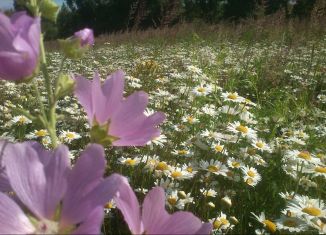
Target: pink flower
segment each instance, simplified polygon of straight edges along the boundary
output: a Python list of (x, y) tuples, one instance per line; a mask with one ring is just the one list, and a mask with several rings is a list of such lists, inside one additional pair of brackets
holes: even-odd
[(127, 224), (133, 234), (209, 234), (212, 229), (212, 225), (209, 223), (202, 223), (201, 220), (189, 212), (176, 212), (170, 215), (165, 209), (165, 197), (164, 190), (160, 187), (156, 187), (149, 192), (146, 196), (141, 210), (136, 196), (128, 183), (123, 183), (119, 188), (117, 195), (114, 198), (118, 208), (122, 213)]
[(81, 45), (82, 46), (88, 45), (91, 46), (94, 44), (94, 37), (93, 30), (88, 28), (85, 28), (85, 29), (75, 32), (74, 35), (75, 37), (80, 39)]
[[(52, 151), (45, 150), (40, 144), (31, 142), (25, 142), (14, 144), (8, 143), (4, 149), (1, 163), (11, 187), (9, 192), (14, 192), (13, 198), (6, 194), (8, 187), (2, 187), (0, 194), (0, 234), (99, 234), (104, 215), (103, 208), (106, 202), (110, 200), (116, 193), (120, 185), (128, 184), (126, 178), (117, 174), (113, 174), (109, 177), (103, 178), (106, 164), (104, 150), (102, 146), (94, 144), (88, 146), (86, 150), (81, 154), (73, 168), (71, 168), (68, 155), (69, 151), (67, 147), (63, 145)], [(3, 147), (3, 142), (0, 141), (0, 148)]]
[(33, 18), (29, 16), (24, 12), (18, 12), (9, 18), (0, 12), (0, 79), (11, 80), (16, 81), (32, 76), (38, 65), (40, 48), (40, 37), (41, 33), (40, 18)]
[(81, 76), (75, 76), (76, 82), (75, 94), (81, 104), (84, 108), (88, 116), (89, 122), (93, 129), (94, 130), (105, 130), (107, 137), (111, 140), (111, 144), (115, 146), (142, 146), (152, 139), (160, 135), (160, 131), (157, 127), (165, 118), (164, 114), (160, 112), (157, 112), (148, 117), (143, 113), (148, 103), (148, 95), (143, 91), (136, 92), (125, 98), (123, 98), (124, 83), (124, 72), (119, 70), (108, 77), (102, 86), (101, 84), (99, 75), (95, 73), (93, 81), (88, 80)]

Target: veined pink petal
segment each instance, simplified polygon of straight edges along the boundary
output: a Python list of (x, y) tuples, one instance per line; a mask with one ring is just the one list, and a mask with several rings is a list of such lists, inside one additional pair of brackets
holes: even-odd
[(66, 177), (70, 170), (69, 165), (70, 167), (69, 159), (68, 154), (69, 156), (69, 151), (67, 146), (61, 145), (55, 149), (52, 154), (39, 156), (44, 158), (48, 157), (50, 159), (47, 165), (44, 167), (46, 179), (46, 189), (45, 202), (46, 208), (45, 215), (47, 219), (52, 218), (55, 212), (57, 207), (62, 199), (67, 189), (67, 182)]
[(90, 124), (91, 126), (93, 123), (93, 119), (95, 114), (94, 111), (92, 97), (92, 91), (91, 86), (92, 88), (92, 82), (81, 76), (75, 76), (74, 78), (76, 81), (75, 91), (75, 95), (78, 99), (79, 103), (82, 105), (86, 112), (87, 113)]
[(141, 123), (145, 120), (146, 116), (143, 114), (148, 102), (148, 96), (145, 92), (136, 92), (127, 97), (120, 106), (118, 110), (113, 114), (112, 119), (110, 126), (110, 133), (115, 136), (119, 136), (122, 132), (125, 136), (129, 133), (133, 133), (135, 128), (137, 129), (140, 123)]
[(104, 150), (102, 146), (96, 144), (92, 144), (87, 147), (81, 155), (77, 161), (68, 178), (68, 188), (63, 200), (62, 214), (61, 219), (61, 224), (66, 225), (76, 224), (83, 221), (86, 217), (90, 210), (90, 203), (87, 199), (90, 192), (91, 192), (98, 186), (102, 179), (106, 162), (104, 158)]
[(127, 135), (121, 135), (119, 140), (113, 142), (114, 147), (115, 146), (129, 146), (127, 145), (141, 146), (145, 145), (148, 141), (160, 135), (160, 129), (156, 126), (158, 125), (164, 121), (165, 117), (164, 113), (158, 112), (149, 117), (145, 117), (147, 118), (138, 126), (138, 129), (134, 129), (134, 132)]
[(106, 99), (105, 107), (104, 107), (107, 117), (111, 117), (114, 112), (118, 109), (120, 104), (122, 103), (124, 86), (124, 73), (122, 70), (118, 70), (110, 75), (108, 77), (102, 86), (102, 91)]
[(105, 109), (106, 99), (106, 98), (102, 91), (100, 78), (98, 72), (96, 72), (93, 79), (91, 89), (92, 89), (92, 93), (91, 98), (92, 96), (92, 102), (93, 114), (96, 118), (96, 121), (100, 124), (105, 124), (108, 120), (107, 110)]
[(34, 149), (26, 144), (22, 143), (23, 144), (10, 144), (6, 147), (3, 160), (10, 183), (13, 189), (19, 198), (36, 216), (40, 218), (44, 218), (46, 213), (45, 197), (46, 193), (46, 177), (44, 171), (44, 166), (39, 160), (37, 153)]
[(27, 217), (18, 205), (11, 199), (6, 195), (2, 193), (0, 193), (0, 234), (30, 234), (34, 232), (35, 230), (34, 226), (31, 223)]
[(119, 190), (117, 195), (114, 199), (117, 205), (117, 208), (120, 210), (124, 217), (124, 219), (128, 225), (130, 230), (133, 234), (141, 234), (144, 232), (142, 223), (141, 218), (140, 206), (138, 202), (138, 200), (134, 192), (127, 181), (119, 187)]
[[(50, 219), (54, 215), (56, 208), (61, 200), (66, 190), (66, 174), (69, 169), (68, 166), (68, 148), (62, 145), (52, 152), (50, 151), (42, 150), (42, 156), (39, 156), (38, 151), (41, 151), (37, 145), (41, 145), (29, 142), (18, 144), (8, 144), (4, 153), (4, 163), (11, 186), (19, 198), (37, 217)], [(47, 158), (50, 160), (41, 162), (39, 157)], [(46, 162), (47, 165), (43, 164)]]

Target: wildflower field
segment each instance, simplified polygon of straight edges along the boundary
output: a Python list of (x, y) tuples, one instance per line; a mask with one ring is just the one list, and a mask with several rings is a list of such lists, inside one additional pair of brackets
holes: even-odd
[[(163, 112), (167, 118), (159, 126), (161, 133), (144, 146), (136, 147), (131, 146), (125, 147), (107, 145), (104, 138), (97, 136), (105, 147), (106, 164), (105, 175), (116, 173), (126, 176), (141, 203), (152, 187), (159, 186), (164, 188), (166, 209), (170, 214), (177, 211), (190, 211), (202, 221), (213, 224), (212, 234), (288, 234), (293, 233), (326, 234), (326, 52), (326, 35), (309, 39), (295, 44), (281, 36), (276, 40), (266, 39), (222, 38), (206, 37), (193, 33), (189, 36), (170, 42), (163, 39), (154, 39), (143, 42), (129, 41), (112, 43), (108, 41), (97, 44), (82, 59), (74, 60), (65, 58), (55, 49), (47, 54), (49, 76), (54, 84), (59, 73), (74, 76), (80, 75), (91, 80), (97, 71), (102, 81), (117, 70), (123, 70), (125, 74), (124, 98), (136, 91), (146, 91), (149, 101), (145, 114), (148, 118), (156, 112)], [(40, 111), (42, 106), (48, 107), (43, 74), (41, 73), (31, 82), (14, 83), (0, 80), (0, 137), (14, 142), (33, 140), (40, 143), (49, 150), (53, 144), (49, 131), (37, 120), (33, 118)], [(90, 141), (94, 141), (89, 120), (82, 103), (77, 100), (81, 95), (77, 92), (63, 95), (56, 105), (55, 110), (58, 114), (55, 134), (59, 142), (68, 146), (70, 159), (73, 166)], [(116, 209), (116, 200), (107, 201), (104, 209), (105, 217), (101, 231), (105, 234), (122, 234), (129, 233), (128, 225), (124, 222), (125, 211)], [(131, 112), (120, 122), (128, 128), (134, 120)], [(125, 218), (132, 232), (136, 233), (129, 220)], [(34, 94), (36, 89), (40, 90), (39, 97)]]

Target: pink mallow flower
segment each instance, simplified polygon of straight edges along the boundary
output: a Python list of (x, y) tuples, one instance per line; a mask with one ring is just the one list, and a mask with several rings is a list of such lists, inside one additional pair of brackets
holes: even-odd
[(63, 145), (52, 151), (46, 150), (37, 143), (29, 142), (15, 144), (8, 143), (3, 151), (2, 163), (12, 189), (13, 196), (4, 192), (0, 192), (0, 234), (100, 234), (100, 229), (104, 215), (103, 208), (106, 202), (110, 200), (116, 193), (120, 185), (127, 182), (126, 178), (117, 174), (114, 174), (106, 178), (102, 177), (104, 173), (106, 164), (104, 156), (104, 151), (102, 146), (94, 144), (89, 146), (81, 155), (72, 169), (69, 163), (68, 152), (68, 148)]
[(176, 212), (170, 215), (165, 208), (165, 195), (164, 190), (160, 187), (153, 188), (145, 197), (142, 207), (142, 212), (136, 196), (129, 184), (123, 183), (120, 187), (118, 192), (114, 199), (118, 208), (122, 213), (127, 224), (128, 224), (129, 228), (133, 234), (209, 234), (212, 230), (212, 225), (209, 223), (202, 223), (201, 220), (189, 212)]
[(93, 81), (88, 80), (81, 76), (75, 76), (76, 81), (75, 94), (79, 101), (87, 113), (89, 122), (95, 131), (91, 131), (91, 138), (94, 133), (99, 134), (99, 130), (105, 131), (105, 135), (113, 146), (144, 146), (147, 142), (160, 135), (160, 130), (156, 127), (165, 120), (165, 113), (157, 112), (149, 116), (144, 115), (144, 111), (148, 103), (148, 94), (142, 91), (136, 92), (125, 98), (123, 98), (124, 83), (124, 72), (119, 70), (108, 77), (102, 86), (97, 72), (94, 76)]
[(75, 37), (80, 39), (81, 45), (82, 46), (86, 46), (86, 45), (90, 46), (94, 45), (95, 39), (94, 41), (94, 37), (93, 30), (88, 28), (85, 28), (85, 29), (75, 32), (74, 35)]
[(29, 16), (24, 12), (19, 12), (11, 16), (10, 18), (0, 12), (0, 79), (16, 81), (17, 80), (21, 80), (32, 76), (38, 65), (40, 49), (40, 39), (41, 33), (40, 18), (33, 18)]

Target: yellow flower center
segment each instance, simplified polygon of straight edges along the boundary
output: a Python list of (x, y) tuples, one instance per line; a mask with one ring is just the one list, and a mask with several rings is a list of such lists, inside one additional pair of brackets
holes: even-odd
[(215, 147), (215, 151), (220, 152), (224, 151), (223, 150), (223, 146), (219, 145), (216, 145)]
[(26, 118), (22, 116), (23, 117), (20, 117), (18, 121), (20, 124), (24, 124), (27, 120)]
[(47, 135), (47, 131), (43, 129), (36, 131), (35, 135), (39, 137), (43, 137)]
[(205, 92), (207, 90), (205, 88), (201, 87), (196, 90), (199, 92)]
[(283, 224), (284, 225), (288, 227), (297, 227), (297, 225), (298, 225), (296, 221), (292, 219), (288, 219), (284, 221)]
[(276, 232), (276, 223), (275, 225), (272, 221), (268, 220), (263, 220), (265, 221), (262, 221), (265, 226), (266, 226), (269, 231), (273, 233)]
[(169, 197), (167, 200), (170, 205), (175, 205), (177, 203), (177, 199), (173, 197)]
[(66, 138), (71, 139), (72, 139), (76, 136), (74, 134), (69, 132), (70, 133), (66, 133)]
[(178, 171), (173, 172), (171, 173), (171, 177), (175, 178), (174, 179), (178, 178), (182, 176), (182, 172)]
[(132, 166), (134, 166), (136, 164), (136, 160), (128, 158), (125, 162), (125, 164)]
[(238, 98), (237, 94), (233, 93), (231, 93), (226, 97), (232, 100), (234, 100)]
[(311, 156), (309, 152), (307, 151), (301, 151), (297, 156), (300, 158), (307, 160), (311, 160)]
[(252, 156), (256, 154), (256, 150), (253, 148), (248, 148), (247, 153)]
[(316, 167), (314, 170), (317, 172), (326, 174), (326, 167)]
[(248, 128), (248, 127), (241, 125), (240, 125), (236, 127), (236, 130), (245, 134), (247, 134), (249, 129)]
[(115, 205), (111, 202), (109, 202), (105, 204), (105, 208), (110, 209), (112, 209), (114, 206)]
[(168, 170), (168, 165), (164, 162), (159, 162), (156, 167), (156, 170), (162, 170), (160, 171)]
[(264, 143), (262, 142), (257, 142), (256, 145), (258, 148), (263, 148), (264, 147)]
[(190, 123), (193, 123), (194, 119), (192, 116), (188, 116), (190, 117), (187, 117), (187, 121)]
[(181, 155), (185, 155), (189, 152), (186, 150), (178, 150), (178, 154)]
[(188, 166), (186, 170), (190, 173), (194, 172), (193, 171), (193, 168), (189, 166), (189, 168)]
[(219, 219), (218, 219), (215, 221), (214, 221), (213, 225), (214, 229), (219, 229), (221, 226), (229, 224), (229, 221), (227, 219), (221, 218)]
[(207, 167), (208, 171), (213, 172), (218, 172), (220, 168), (217, 166), (211, 165)]
[(254, 171), (249, 170), (247, 173), (247, 175), (253, 178), (254, 178), (256, 174), (255, 173)]
[(240, 163), (235, 161), (231, 163), (232, 166), (236, 168), (239, 168), (240, 167)]
[(320, 216), (321, 214), (321, 210), (317, 208), (313, 207), (307, 207), (303, 209), (302, 208), (302, 212), (306, 213), (312, 216)]

